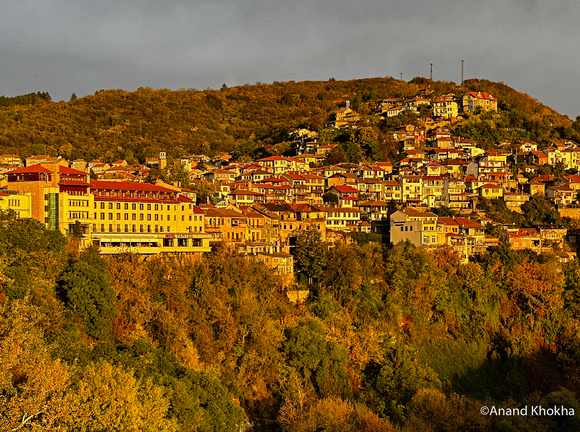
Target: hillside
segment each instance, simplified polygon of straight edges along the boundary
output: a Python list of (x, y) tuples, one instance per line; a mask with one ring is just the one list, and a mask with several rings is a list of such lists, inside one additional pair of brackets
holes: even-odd
[[(321, 128), (329, 119), (330, 114), (350, 99), (354, 109), (368, 116), (375, 101), (388, 97), (413, 97), (425, 88), (431, 97), (452, 92), (459, 97), (469, 91), (486, 91), (497, 97), (504, 129), (524, 129), (523, 138), (544, 142), (553, 138), (578, 138), (578, 131), (570, 127), (571, 121), (527, 95), (518, 92), (503, 84), (480, 80), (468, 80), (463, 87), (450, 83), (417, 78), (408, 83), (391, 78), (376, 78), (345, 81), (331, 79), (327, 81), (279, 82), (231, 87), (224, 86), (219, 90), (154, 90), (150, 88), (141, 88), (134, 92), (119, 90), (103, 90), (94, 95), (65, 102), (50, 102), (50, 96), (39, 98), (15, 98), (0, 107), (0, 153), (16, 153), (24, 157), (34, 154), (61, 155), (70, 159), (80, 158), (113, 160), (119, 158), (144, 160), (162, 150), (174, 157), (192, 153), (213, 154), (223, 151), (254, 155), (264, 144), (275, 144), (285, 141), (289, 130), (299, 127)], [(458, 124), (458, 131), (469, 137), (474, 134), (473, 127), (461, 129)]]

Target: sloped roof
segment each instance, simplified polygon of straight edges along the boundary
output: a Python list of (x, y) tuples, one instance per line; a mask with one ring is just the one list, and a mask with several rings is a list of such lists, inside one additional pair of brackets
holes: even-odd
[[(39, 164), (36, 164), (31, 166), (20, 168), (15, 170), (9, 171), (5, 174), (15, 174), (34, 173), (47, 173), (49, 174), (53, 172)], [(85, 174), (87, 173), (82, 173)]]

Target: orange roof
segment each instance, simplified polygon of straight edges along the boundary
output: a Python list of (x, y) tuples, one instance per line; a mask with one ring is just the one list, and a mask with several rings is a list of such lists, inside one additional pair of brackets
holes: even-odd
[[(33, 173), (51, 173), (53, 172), (44, 167), (38, 164), (30, 166), (21, 168), (7, 172), (6, 174), (14, 174)], [(82, 173), (85, 174), (87, 173)]]
[(155, 185), (147, 183), (140, 183), (134, 182), (130, 183), (126, 182), (106, 181), (99, 181), (91, 180), (90, 182), (91, 188), (96, 189), (122, 190), (133, 191), (141, 191), (160, 192), (164, 192), (175, 193), (175, 191), (170, 189)]
[(491, 95), (485, 92), (468, 92), (470, 93), (466, 93), (466, 95), (470, 95), (475, 98), (493, 101), (497, 101), (498, 100)]

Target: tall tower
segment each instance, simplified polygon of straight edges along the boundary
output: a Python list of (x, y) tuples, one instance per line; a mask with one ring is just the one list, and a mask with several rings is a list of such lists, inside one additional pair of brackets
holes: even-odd
[(167, 164), (166, 157), (166, 152), (160, 152), (159, 155), (159, 166), (161, 170), (165, 168)]
[(464, 61), (462, 58), (461, 63), (461, 86), (463, 86), (464, 82)]
[(433, 80), (433, 63), (430, 63), (430, 80)]

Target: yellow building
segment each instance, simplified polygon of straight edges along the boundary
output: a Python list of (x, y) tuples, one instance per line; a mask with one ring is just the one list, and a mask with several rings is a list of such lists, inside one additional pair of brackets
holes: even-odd
[(31, 195), (23, 192), (13, 191), (7, 191), (5, 192), (0, 192), (0, 210), (5, 211), (11, 210), (15, 212), (17, 218), (31, 218)]
[(184, 252), (188, 253), (209, 252), (209, 235), (204, 232), (204, 213), (194, 205), (193, 201), (179, 191), (151, 184), (122, 182), (92, 181), (87, 173), (55, 164), (49, 169), (38, 165), (7, 172), (8, 189), (31, 194), (30, 216), (46, 224), (48, 228), (59, 230), (65, 234), (81, 234), (81, 247), (93, 244), (101, 247), (101, 253), (109, 254), (127, 252), (147, 254)]
[(384, 181), (384, 199), (388, 201), (392, 200), (396, 202), (403, 202), (402, 184), (396, 181)]
[(433, 112), (435, 117), (451, 118), (458, 116), (458, 105), (453, 95), (444, 95), (434, 100), (433, 105)]
[(245, 215), (233, 209), (215, 208), (207, 208), (206, 213), (205, 230), (211, 234), (212, 240), (217, 241), (222, 241), (230, 243), (236, 243), (245, 242), (250, 238), (248, 234), (248, 217)]
[(160, 186), (142, 183), (91, 181), (90, 186), (94, 201), (92, 211), (92, 235), (93, 243), (101, 246), (101, 253), (117, 253), (128, 251), (145, 254), (166, 253), (193, 253), (210, 252), (209, 237), (204, 228), (204, 212), (194, 205), (193, 201), (177, 191)]
[(502, 187), (494, 184), (487, 183), (479, 187), (478, 191), (480, 196), (487, 199), (502, 198), (504, 191)]
[(438, 218), (435, 214), (428, 212), (423, 212), (407, 208), (394, 212), (390, 218), (390, 241), (393, 245), (406, 240), (418, 246), (440, 246), (444, 244), (444, 236), (440, 227), (437, 223)]
[(330, 230), (351, 231), (358, 231), (361, 220), (361, 210), (352, 207), (338, 208), (326, 207), (321, 209), (325, 212), (326, 228)]
[(332, 120), (329, 125), (332, 127), (340, 127), (349, 125), (353, 125), (360, 120), (360, 116), (357, 112), (353, 110), (348, 107), (341, 109), (334, 114)]
[(257, 255), (258, 260), (265, 263), (269, 267), (273, 269), (277, 274), (282, 275), (289, 278), (289, 279), (293, 278), (294, 273), (294, 269), (293, 256), (290, 254), (282, 252), (276, 253), (259, 252)]
[(471, 113), (475, 112), (478, 108), (482, 111), (497, 111), (497, 99), (491, 95), (485, 92), (469, 92), (464, 95), (463, 100), (463, 111), (467, 113)]

